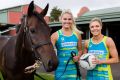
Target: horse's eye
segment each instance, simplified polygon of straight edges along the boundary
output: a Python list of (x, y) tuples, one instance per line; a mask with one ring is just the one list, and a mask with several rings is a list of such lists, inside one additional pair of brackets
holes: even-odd
[(35, 29), (30, 29), (31, 33), (35, 33)]

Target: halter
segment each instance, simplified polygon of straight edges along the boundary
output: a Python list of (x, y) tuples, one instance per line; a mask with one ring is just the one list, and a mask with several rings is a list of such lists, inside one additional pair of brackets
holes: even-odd
[[(36, 65), (35, 68), (31, 70), (31, 68), (26, 69), (28, 70), (25, 69), (25, 72), (29, 72), (28, 71), (32, 72), (37, 68), (38, 68), (41, 63), (42, 65), (42, 60), (41, 62), (42, 59), (40, 54), (39, 56), (39, 54), (36, 50), (36, 49), (41, 47), (45, 45), (52, 44), (50, 40), (45, 41), (47, 40), (43, 41), (41, 41), (36, 44), (34, 44), (30, 35), (30, 30), (27, 24), (27, 16), (24, 16), (24, 27), (23, 25), (24, 29), (24, 44), (25, 42), (25, 37), (26, 37), (28, 41), (27, 42), (29, 43), (31, 52), (32, 52), (36, 55), (33, 56), (35, 60), (35, 63), (37, 63), (37, 67)], [(30, 67), (29, 65), (28, 67)], [(35, 74), (36, 76), (36, 73)]]
[[(29, 42), (31, 46), (31, 51), (35, 53), (35, 56), (37, 58), (38, 61), (42, 57), (38, 55), (38, 54), (36, 50), (38, 48), (44, 46), (44, 45), (52, 44), (50, 40), (47, 40), (47, 41), (46, 40), (38, 42), (37, 44), (34, 44), (31, 38), (31, 36), (30, 36), (30, 31), (27, 25), (27, 16), (24, 17), (25, 20), (24, 21), (25, 21), (25, 25), (24, 25), (24, 32), (26, 35), (27, 38), (29, 39)], [(38, 57), (39, 56), (39, 57)]]

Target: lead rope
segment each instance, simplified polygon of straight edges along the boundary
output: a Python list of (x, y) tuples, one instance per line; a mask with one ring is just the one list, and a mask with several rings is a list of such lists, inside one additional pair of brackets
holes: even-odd
[(61, 77), (65, 72), (68, 65), (68, 64), (72, 58), (73, 57), (70, 57), (67, 62), (67, 63), (63, 72), (57, 79), (58, 80), (61, 78)]
[[(75, 62), (75, 64), (77, 71), (77, 75), (76, 80), (79, 79), (77, 80), (81, 80), (80, 77), (81, 77), (79, 64), (78, 62)], [(76, 54), (73, 50), (71, 53), (72, 58), (73, 57), (77, 55)]]
[(35, 73), (36, 76), (43, 80), (47, 80), (42, 77), (37, 73)]
[[(68, 59), (67, 63), (63, 72), (57, 79), (58, 80), (62, 77), (60, 76), (63, 76), (67, 68), (68, 64), (70, 61), (71, 60), (73, 60), (73, 57), (77, 55), (76, 54), (73, 50), (71, 53), (71, 57)], [(80, 72), (79, 63), (77, 62), (75, 62), (75, 66), (77, 71), (77, 75), (76, 80), (82, 80), (80, 79), (81, 75)]]

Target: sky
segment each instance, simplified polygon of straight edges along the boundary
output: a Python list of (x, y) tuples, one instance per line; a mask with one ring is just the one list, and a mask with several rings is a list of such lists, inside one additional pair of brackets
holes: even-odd
[[(87, 7), (91, 10), (94, 10), (107, 8), (116, 7), (120, 7), (120, 0), (33, 0), (36, 5), (37, 5), (42, 8), (44, 8), (48, 2), (49, 4), (49, 9), (47, 15), (49, 16), (51, 11), (53, 8), (53, 7), (57, 6), (58, 8), (62, 10), (67, 9), (71, 9), (71, 11), (76, 18), (78, 12), (79, 12), (82, 7)], [(0, 0), (0, 9), (1, 9), (17, 6), (27, 4), (29, 4), (32, 0)]]

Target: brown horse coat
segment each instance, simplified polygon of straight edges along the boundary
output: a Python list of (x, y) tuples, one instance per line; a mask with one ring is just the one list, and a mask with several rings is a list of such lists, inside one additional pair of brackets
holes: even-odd
[(28, 14), (27, 15), (22, 22), (20, 29), (17, 35), (13, 37), (10, 37), (0, 36), (0, 69), (4, 78), (4, 80), (34, 80), (34, 72), (33, 72), (29, 74), (25, 74), (24, 72), (25, 68), (29, 66), (34, 64), (37, 57), (37, 59), (39, 58), (42, 62), (46, 71), (51, 71), (55, 70), (58, 64), (58, 60), (53, 47), (50, 40), (50, 32), (49, 28), (44, 19), (45, 14), (46, 15), (48, 8), (48, 4), (45, 8), (41, 13), (34, 11), (34, 5), (33, 1), (32, 1), (29, 6), (28, 10)]

